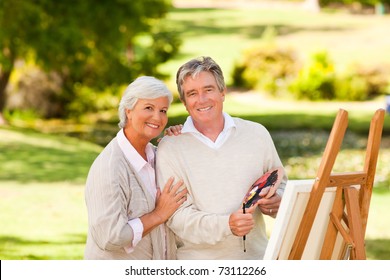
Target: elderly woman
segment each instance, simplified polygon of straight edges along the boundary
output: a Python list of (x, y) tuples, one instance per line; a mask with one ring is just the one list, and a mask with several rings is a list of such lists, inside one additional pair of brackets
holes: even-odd
[(89, 259), (176, 259), (176, 249), (173, 235), (165, 226), (165, 222), (186, 199), (186, 190), (179, 190), (182, 185), (181, 181), (174, 184), (172, 178), (166, 181), (164, 190), (160, 191), (156, 186), (155, 173), (155, 148), (149, 141), (160, 135), (168, 121), (167, 112), (173, 96), (164, 83), (153, 77), (144, 76), (137, 79), (127, 87), (121, 100), (119, 107), (120, 129), (115, 138), (109, 143), (95, 160), (90, 169), (86, 184), (85, 197), (88, 214), (88, 233), (84, 258)]

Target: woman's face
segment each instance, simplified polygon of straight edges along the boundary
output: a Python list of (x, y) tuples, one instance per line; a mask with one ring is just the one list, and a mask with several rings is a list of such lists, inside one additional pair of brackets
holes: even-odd
[(150, 141), (150, 140), (159, 136), (167, 124), (168, 119), (167, 115), (167, 111), (169, 107), (169, 101), (167, 97), (161, 97), (154, 99), (139, 99), (138, 101), (132, 110), (126, 110), (126, 113), (128, 121), (126, 127), (131, 135), (141, 140)]

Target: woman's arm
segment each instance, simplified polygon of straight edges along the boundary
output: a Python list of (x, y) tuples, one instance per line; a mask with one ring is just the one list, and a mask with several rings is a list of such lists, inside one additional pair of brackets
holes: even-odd
[(156, 206), (153, 211), (140, 217), (140, 219), (144, 227), (143, 236), (147, 235), (151, 231), (156, 227), (163, 223), (167, 221), (170, 216), (183, 204), (186, 199), (187, 189), (179, 190), (183, 184), (183, 180), (173, 185), (174, 178), (170, 177), (164, 187), (163, 192), (158, 189), (157, 196)]

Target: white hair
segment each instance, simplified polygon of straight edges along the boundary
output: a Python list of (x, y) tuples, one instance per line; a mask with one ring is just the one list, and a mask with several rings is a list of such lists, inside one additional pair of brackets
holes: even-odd
[(127, 122), (126, 109), (132, 110), (139, 99), (153, 99), (161, 97), (167, 97), (169, 101), (169, 104), (171, 104), (173, 97), (171, 91), (167, 87), (162, 81), (150, 76), (143, 76), (138, 78), (128, 85), (124, 92), (118, 108), (119, 122), (118, 126), (121, 128), (124, 128)]

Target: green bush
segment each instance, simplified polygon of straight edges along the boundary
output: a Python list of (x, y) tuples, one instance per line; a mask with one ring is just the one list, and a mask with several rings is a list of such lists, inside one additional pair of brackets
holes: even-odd
[(296, 74), (297, 65), (296, 52), (290, 49), (284, 49), (280, 48), (275, 44), (274, 40), (276, 36), (276, 30), (272, 27), (267, 27), (262, 35), (261, 42), (258, 46), (248, 49), (243, 52), (243, 57), (237, 62), (235, 62), (232, 73), (232, 80), (233, 86), (241, 87), (249, 89), (255, 89), (264, 90), (273, 94), (277, 93), (287, 80)]
[(119, 91), (120, 92), (118, 87), (107, 88), (103, 91), (98, 91), (80, 84), (75, 84), (75, 94), (74, 98), (67, 108), (70, 116), (77, 117), (81, 116), (86, 113), (94, 112), (98, 112), (107, 110), (111, 110), (117, 107), (119, 103), (120, 99)]
[(339, 75), (335, 85), (336, 89), (336, 99), (341, 100), (345, 100), (356, 101), (365, 100), (386, 94), (389, 83), (387, 78), (390, 72), (390, 69), (383, 67), (375, 67), (359, 66), (353, 65), (346, 70), (345, 73)]
[(290, 83), (289, 88), (292, 94), (298, 99), (321, 100), (327, 99), (328, 100), (335, 98), (335, 90), (334, 86), (335, 84), (336, 74), (334, 64), (328, 56), (327, 52), (323, 51), (323, 52), (316, 53), (311, 57), (309, 62), (300, 70), (296, 79)]
[(275, 94), (281, 86), (281, 83), (294, 75), (296, 71), (295, 54), (292, 50), (287, 49), (271, 48), (263, 46), (260, 46), (255, 48), (249, 49), (245, 52), (242, 60), (235, 63), (233, 70), (232, 78), (234, 86), (242, 87), (252, 89), (260, 89)]
[(350, 74), (345, 77), (338, 78), (335, 85), (336, 99), (341, 100), (347, 100), (362, 101), (367, 99), (368, 93), (368, 83), (363, 77), (351, 75)]

